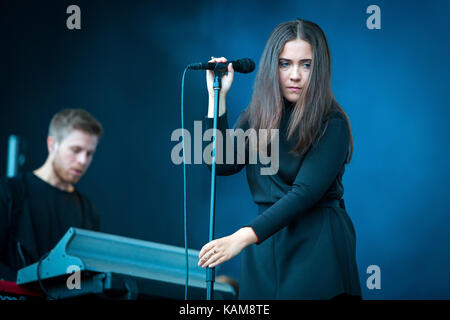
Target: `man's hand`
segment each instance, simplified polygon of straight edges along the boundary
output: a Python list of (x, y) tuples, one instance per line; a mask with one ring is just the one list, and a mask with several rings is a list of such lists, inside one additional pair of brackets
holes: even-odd
[(203, 268), (208, 267), (212, 268), (224, 262), (229, 260), (237, 255), (246, 247), (257, 242), (257, 238), (251, 227), (244, 227), (229, 236), (217, 239), (210, 242), (203, 246), (199, 254), (199, 261), (198, 265)]

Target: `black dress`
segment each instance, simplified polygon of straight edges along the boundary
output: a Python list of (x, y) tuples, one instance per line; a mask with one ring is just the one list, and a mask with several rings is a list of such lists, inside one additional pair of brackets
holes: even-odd
[[(250, 165), (247, 152), (245, 164), (216, 164), (216, 175), (230, 175), (240, 171), (245, 165), (247, 170), (247, 179), (254, 202), (259, 206), (258, 215), (248, 226), (252, 227), (258, 239), (257, 243), (242, 250), (241, 275), (239, 283), (239, 299), (330, 299), (341, 294), (361, 296), (361, 290), (356, 259), (356, 236), (352, 222), (346, 211), (342, 196), (344, 192), (342, 180), (349, 148), (349, 137), (348, 126), (343, 115), (336, 111), (332, 112), (330, 118), (323, 121), (324, 132), (317, 144), (301, 157), (289, 153), (296, 143), (295, 139), (288, 139), (286, 130), (292, 106), (286, 103), (279, 130), (279, 169), (275, 175), (261, 175), (261, 168), (270, 166), (258, 163)], [(228, 126), (227, 115), (223, 114), (218, 120), (218, 128), (226, 138), (230, 139), (230, 135), (225, 135)], [(204, 122), (207, 128), (213, 128), (213, 119), (205, 118)], [(226, 159), (225, 148), (217, 151), (217, 156)], [(246, 122), (241, 128), (245, 131), (249, 126)]]

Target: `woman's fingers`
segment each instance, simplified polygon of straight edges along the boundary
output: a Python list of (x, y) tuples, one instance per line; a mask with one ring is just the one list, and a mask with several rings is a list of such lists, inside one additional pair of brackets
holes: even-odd
[(217, 57), (212, 57), (212, 61), (210, 62), (221, 63), (226, 63), (227, 61), (228, 60), (224, 57), (223, 57), (215, 58)]
[(216, 242), (215, 240), (212, 241), (203, 246), (199, 253), (199, 258), (202, 258), (203, 255), (210, 250), (213, 249), (214, 246)]
[[(209, 90), (212, 90), (212, 84), (214, 75), (212, 70), (208, 70), (207, 69), (206, 74)], [(227, 61), (228, 60), (224, 57), (211, 57), (211, 59), (207, 62), (212, 63), (226, 63)]]
[(254, 235), (253, 231), (249, 231), (251, 228), (242, 228), (231, 235), (218, 239), (212, 241), (203, 246), (199, 253), (199, 260), (198, 265), (202, 267), (208, 267), (212, 268), (237, 256), (246, 246), (256, 243), (257, 239), (254, 239)]
[(211, 57), (211, 59), (207, 62), (214, 63), (226, 63), (227, 61), (228, 60), (224, 57), (216, 58), (218, 57)]
[(231, 62), (228, 66), (228, 72), (234, 72), (233, 64)]
[(209, 261), (209, 263), (211, 262), (210, 259), (215, 255), (218, 253), (216, 249), (211, 246), (209, 246), (202, 252), (200, 252), (198, 266), (204, 267)]
[[(212, 63), (225, 63), (228, 61), (227, 58), (223, 57), (218, 58), (214, 57), (210, 57), (212, 58), (207, 62)], [(212, 86), (212, 80), (214, 76), (212, 70), (206, 70), (206, 77), (209, 82), (211, 82), (210, 86)], [(232, 65), (231, 62), (228, 66), (228, 72), (233, 72), (234, 70)]]
[(199, 254), (199, 264), (200, 264), (208, 259), (209, 259), (210, 256), (216, 252), (214, 251), (216, 250), (212, 249)]
[(210, 250), (211, 253), (207, 253), (204, 257), (199, 263), (199, 267), (200, 266), (203, 268), (208, 267), (212, 267), (211, 265), (221, 258), (222, 258), (222, 255), (220, 253), (213, 250)]
[(220, 248), (222, 247), (218, 241), (221, 239), (217, 239), (210, 242), (203, 246), (199, 253), (199, 260), (198, 265), (202, 267), (206, 267), (210, 266), (211, 268), (211, 264), (216, 262), (217, 260), (221, 259), (225, 256), (221, 249)]
[(210, 264), (214, 262), (222, 256), (223, 255), (213, 248), (209, 250), (205, 252), (206, 253), (202, 255), (199, 260), (198, 265), (202, 267), (206, 267), (210, 265)]
[(220, 257), (214, 261), (208, 266), (211, 268), (213, 268), (218, 265), (228, 260), (225, 258), (227, 257), (223, 256), (221, 257)]

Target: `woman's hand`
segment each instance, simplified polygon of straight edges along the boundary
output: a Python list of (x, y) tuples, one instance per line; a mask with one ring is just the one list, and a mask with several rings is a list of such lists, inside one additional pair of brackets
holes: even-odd
[(210, 242), (203, 246), (199, 254), (199, 261), (198, 265), (203, 268), (208, 267), (212, 268), (224, 262), (229, 260), (237, 255), (247, 246), (257, 242), (257, 238), (251, 227), (244, 227), (229, 236), (217, 239)]
[[(226, 96), (226, 95), (231, 87), (233, 81), (234, 75), (234, 70), (231, 63), (228, 66), (228, 73), (222, 77), (222, 85), (220, 93), (221, 96)], [(207, 85), (209, 96), (214, 96), (213, 81), (214, 83), (214, 75), (213, 71), (207, 69), (206, 73)], [(213, 58), (207, 62), (214, 63), (226, 63), (227, 59), (223, 57), (219, 58), (217, 58), (211, 57)]]

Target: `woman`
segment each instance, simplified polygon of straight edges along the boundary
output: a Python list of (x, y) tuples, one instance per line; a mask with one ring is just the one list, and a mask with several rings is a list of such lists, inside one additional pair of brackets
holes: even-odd
[[(250, 104), (241, 114), (235, 127), (245, 129), (279, 129), (279, 170), (273, 175), (260, 174), (261, 164), (250, 164), (246, 155), (245, 164), (216, 164), (217, 175), (229, 175), (237, 172), (246, 166), (248, 183), (259, 213), (251, 223), (229, 236), (214, 240), (204, 245), (199, 254), (199, 266), (204, 267), (214, 267), (243, 252), (239, 299), (328, 299), (345, 296), (361, 298), (361, 290), (356, 261), (355, 230), (344, 206), (342, 178), (346, 164), (351, 160), (353, 148), (351, 128), (347, 115), (334, 98), (331, 88), (331, 64), (328, 45), (323, 31), (314, 23), (299, 19), (277, 25), (268, 40), (261, 59)], [(228, 74), (223, 77), (218, 116), (218, 128), (223, 134), (228, 127), (226, 112), (226, 96), (233, 81), (233, 67), (229, 63)], [(207, 70), (207, 82), (210, 99), (206, 125), (212, 128), (214, 107), (213, 74)], [(209, 62), (227, 62), (223, 58), (214, 58)]]

